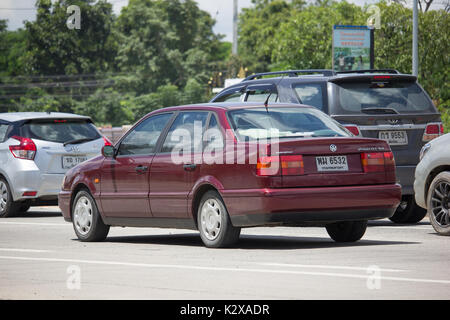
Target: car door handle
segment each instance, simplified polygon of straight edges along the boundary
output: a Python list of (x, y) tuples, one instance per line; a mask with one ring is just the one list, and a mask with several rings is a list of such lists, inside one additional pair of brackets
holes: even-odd
[(148, 166), (139, 166), (135, 168), (135, 170), (138, 174), (142, 174), (148, 171)]
[(185, 164), (184, 166), (184, 170), (187, 171), (195, 171), (195, 170), (197, 167), (197, 165), (195, 164)]

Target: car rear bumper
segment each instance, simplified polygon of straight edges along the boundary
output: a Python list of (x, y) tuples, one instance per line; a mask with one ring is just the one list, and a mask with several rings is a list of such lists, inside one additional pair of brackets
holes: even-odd
[(327, 223), (339, 221), (373, 220), (391, 217), (401, 200), (401, 186), (397, 184), (390, 184), (386, 185), (379, 185), (344, 187), (306, 188), (242, 190), (233, 190), (223, 191), (222, 195), (230, 215), (233, 225), (243, 227), (258, 226), (275, 224)]
[[(64, 174), (44, 174), (38, 169), (31, 169), (29, 168), (25, 170), (17, 170), (9, 173), (10, 184), (12, 191), (14, 201), (18, 201), (38, 199), (53, 200), (57, 200), (64, 176)], [(27, 192), (36, 192), (35, 196), (23, 196)]]

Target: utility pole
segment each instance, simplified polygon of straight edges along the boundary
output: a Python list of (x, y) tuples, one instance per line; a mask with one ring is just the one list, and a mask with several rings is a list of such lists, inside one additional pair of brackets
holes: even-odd
[(233, 55), (237, 55), (238, 53), (238, 0), (232, 0), (234, 1), (233, 6), (233, 34), (232, 53)]
[(412, 74), (416, 76), (418, 76), (419, 70), (418, 47), (418, 0), (413, 0), (413, 38), (412, 59)]

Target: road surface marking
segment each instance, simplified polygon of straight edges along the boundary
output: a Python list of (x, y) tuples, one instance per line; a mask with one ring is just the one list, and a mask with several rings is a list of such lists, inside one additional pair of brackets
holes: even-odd
[[(137, 267), (159, 269), (179, 269), (192, 270), (215, 271), (241, 272), (256, 273), (280, 274), (299, 275), (324, 276), (330, 277), (347, 278), (368, 279), (369, 275), (346, 274), (340, 273), (311, 272), (301, 271), (278, 270), (262, 269), (239, 268), (225, 267), (210, 267), (186, 265), (147, 264), (141, 263), (132, 263), (112, 261), (79, 260), (75, 259), (38, 258), (27, 257), (0, 256), (0, 259), (30, 261), (53, 262), (58, 262), (74, 264), (86, 264), (109, 265), (122, 266)], [(413, 278), (391, 277), (380, 276), (380, 280), (385, 280), (407, 282), (432, 283), (450, 285), (450, 280), (425, 279)]]
[(430, 226), (431, 227), (412, 227), (394, 226), (378, 226), (374, 225), (369, 227), (373, 228), (371, 227), (378, 229), (389, 229), (393, 230), (398, 229), (402, 229), (419, 230), (426, 230), (431, 231), (435, 230)]
[(40, 223), (22, 222), (13, 222), (7, 221), (9, 222), (0, 222), (0, 225), (32, 225), (49, 226), (71, 226), (71, 224), (67, 223)]
[[(327, 269), (335, 269), (348, 270), (352, 270), (367, 271), (369, 267), (353, 267), (347, 266), (317, 265), (312, 265), (292, 264), (270, 263), (256, 263), (259, 265), (269, 266), (282, 267), (303, 268)], [(382, 272), (406, 272), (409, 270), (392, 269), (388, 269), (380, 268), (379, 270)]]
[(43, 250), (29, 249), (25, 249), (7, 248), (0, 248), (0, 251), (15, 252), (20, 252), (37, 253), (46, 253), (51, 252), (53, 251), (47, 250)]

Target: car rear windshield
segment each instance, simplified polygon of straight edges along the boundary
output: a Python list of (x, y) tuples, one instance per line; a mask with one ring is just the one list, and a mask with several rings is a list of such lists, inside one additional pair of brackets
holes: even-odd
[(269, 138), (294, 138), (332, 137), (347, 136), (351, 136), (339, 123), (320, 111), (313, 108), (283, 107), (270, 108), (270, 105), (268, 109), (262, 108), (241, 109), (230, 111), (228, 113), (231, 124), (236, 134), (241, 141), (254, 140)]
[(101, 137), (94, 125), (88, 120), (58, 119), (50, 119), (48, 120), (34, 120), (24, 125), (23, 129), (27, 137), (51, 142), (62, 143), (79, 140), (94, 140)]
[(367, 114), (400, 113), (398, 114), (411, 113), (434, 113), (436, 111), (431, 101), (423, 90), (417, 83), (409, 81), (390, 81), (386, 82), (380, 82), (336, 83), (335, 87), (337, 90), (337, 99), (334, 101), (336, 114), (359, 114), (363, 113)]

